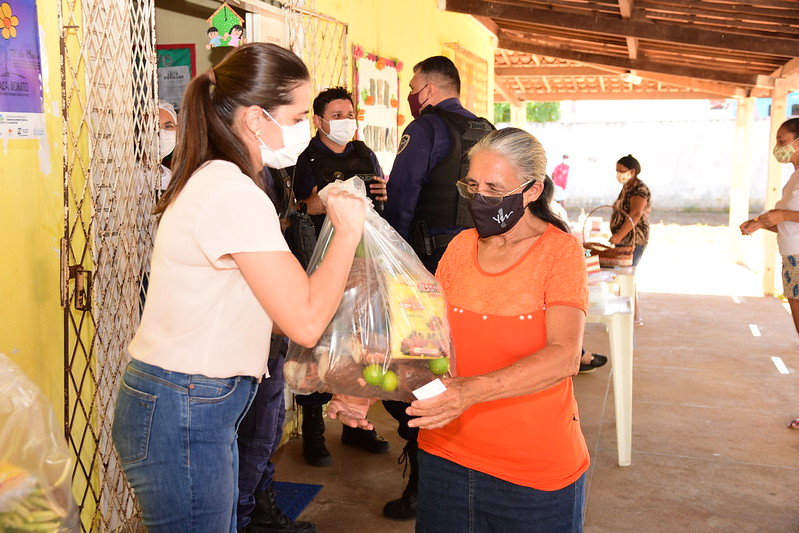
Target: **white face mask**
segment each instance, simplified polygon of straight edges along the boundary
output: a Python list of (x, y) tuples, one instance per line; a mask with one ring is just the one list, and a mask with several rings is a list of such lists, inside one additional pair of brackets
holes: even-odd
[(326, 133), (323, 131), (332, 142), (339, 145), (345, 145), (351, 141), (357, 129), (357, 120), (346, 118), (329, 121), (322, 119), (329, 124), (330, 129), (330, 133)]
[(616, 178), (618, 182), (622, 184), (626, 184), (632, 178), (632, 174), (631, 171), (623, 172), (618, 172), (617, 170), (616, 174)]
[(267, 116), (281, 128), (284, 146), (278, 150), (274, 150), (268, 146), (259, 138), (261, 145), (260, 147), (263, 165), (272, 168), (285, 168), (295, 165), (299, 156), (307, 147), (311, 139), (309, 121), (306, 119), (290, 126), (281, 126), (267, 111), (262, 109)]
[(169, 130), (161, 129), (159, 132), (159, 159), (163, 159), (174, 150), (176, 143), (176, 130)]

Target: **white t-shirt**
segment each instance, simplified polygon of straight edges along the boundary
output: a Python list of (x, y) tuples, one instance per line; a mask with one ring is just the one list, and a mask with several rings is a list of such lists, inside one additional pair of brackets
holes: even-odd
[[(135, 359), (170, 370), (219, 378), (241, 375), (260, 377), (266, 374), (272, 320), (258, 302), (230, 254), (240, 252), (290, 252), (281, 232), (276, 211), (268, 196), (233, 163), (216, 160), (207, 163), (195, 172), (178, 196), (163, 214), (156, 234), (146, 303), (139, 329), (128, 349)], [(278, 283), (277, 273), (271, 273)]]
[[(778, 224), (777, 240), (780, 253), (782, 256), (799, 254), (799, 223), (787, 221)], [(783, 188), (781, 199), (775, 205), (775, 209), (782, 209), (794, 211), (799, 211), (799, 168), (790, 177)]]

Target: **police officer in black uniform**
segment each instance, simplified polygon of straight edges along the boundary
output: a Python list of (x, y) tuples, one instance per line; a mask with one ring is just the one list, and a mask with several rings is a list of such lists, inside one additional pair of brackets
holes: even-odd
[[(434, 273), (447, 245), (459, 231), (473, 226), (468, 207), (457, 191), (455, 181), (465, 177), (468, 171), (467, 151), (479, 140), (495, 128), (488, 120), (476, 116), (460, 104), (460, 77), (457, 69), (451, 60), (443, 56), (433, 56), (415, 65), (408, 100), (414, 120), (404, 130), (387, 187), (388, 197), (383, 216), (412, 246), (430, 272)], [(386, 408), (399, 423), (398, 433), (407, 441), (401, 460), (407, 460), (411, 467), (410, 478), (401, 498), (388, 502), (383, 509), (384, 516), (399, 520), (414, 519), (416, 514), (417, 480), (417, 428), (408, 428), (407, 423), (410, 418), (405, 412), (408, 404), (401, 402), (383, 402)]]
[[(357, 129), (352, 96), (344, 87), (334, 87), (321, 92), (313, 102), (313, 122), (318, 132), (307, 148), (299, 157), (293, 172), (293, 188), (296, 198), (300, 199), (299, 209), (309, 214), (314, 223), (318, 237), (325, 215), (325, 208), (317, 194), (323, 187), (337, 179), (344, 180), (357, 175), (367, 182), (368, 193), (378, 211), (382, 210), (385, 194), (385, 181), (382, 170), (375, 154), (361, 141), (352, 139)], [(297, 395), (296, 399), (303, 412), (302, 430), (304, 455), (307, 462), (314, 466), (327, 466), (331, 464), (331, 457), (325, 445), (322, 408), (333, 396), (328, 393), (313, 393), (308, 395)], [(372, 453), (386, 453), (389, 449), (389, 443), (377, 434), (375, 430), (366, 430), (343, 425), (342, 443), (356, 447)]]

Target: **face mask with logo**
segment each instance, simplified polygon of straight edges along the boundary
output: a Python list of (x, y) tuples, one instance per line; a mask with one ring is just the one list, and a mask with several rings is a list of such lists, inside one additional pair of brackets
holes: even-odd
[(790, 163), (790, 160), (796, 150), (794, 149), (793, 145), (796, 139), (788, 144), (783, 146), (775, 145), (773, 150), (773, 154), (776, 160), (780, 163)]
[(160, 159), (163, 159), (170, 154), (174, 150), (176, 143), (176, 130), (167, 130), (161, 129), (159, 132), (159, 153)]
[(488, 205), (478, 193), (468, 204), (477, 231), (481, 239), (505, 233), (517, 224), (524, 214), (523, 193), (515, 193), (504, 196), (498, 205)]
[(267, 116), (276, 124), (281, 128), (284, 146), (278, 150), (274, 150), (268, 146), (259, 138), (263, 166), (277, 169), (289, 167), (295, 165), (299, 156), (307, 147), (311, 139), (309, 123), (307, 119), (301, 121), (291, 126), (283, 126), (276, 121), (265, 109), (262, 109)]
[(426, 83), (418, 92), (414, 93), (410, 93), (408, 96), (408, 102), (410, 107), (411, 113), (414, 118), (417, 118), (421, 113), (422, 106), (429, 100), (429, 96), (424, 102), (420, 102), (419, 97), (419, 93), (427, 87)]
[(322, 132), (334, 143), (340, 145), (345, 145), (351, 141), (357, 129), (357, 123), (355, 119), (346, 118), (329, 121), (322, 119), (329, 124), (330, 132), (328, 133)]
[(622, 184), (626, 184), (632, 178), (632, 174), (631, 171), (621, 172), (616, 171), (616, 178), (618, 182)]

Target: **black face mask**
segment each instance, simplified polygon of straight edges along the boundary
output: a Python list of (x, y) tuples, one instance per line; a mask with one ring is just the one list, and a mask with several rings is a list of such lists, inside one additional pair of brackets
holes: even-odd
[(523, 201), (523, 192), (505, 196), (497, 206), (488, 205), (478, 194), (468, 204), (477, 232), (481, 238), (485, 238), (505, 233), (515, 226), (523, 216), (525, 207)]

